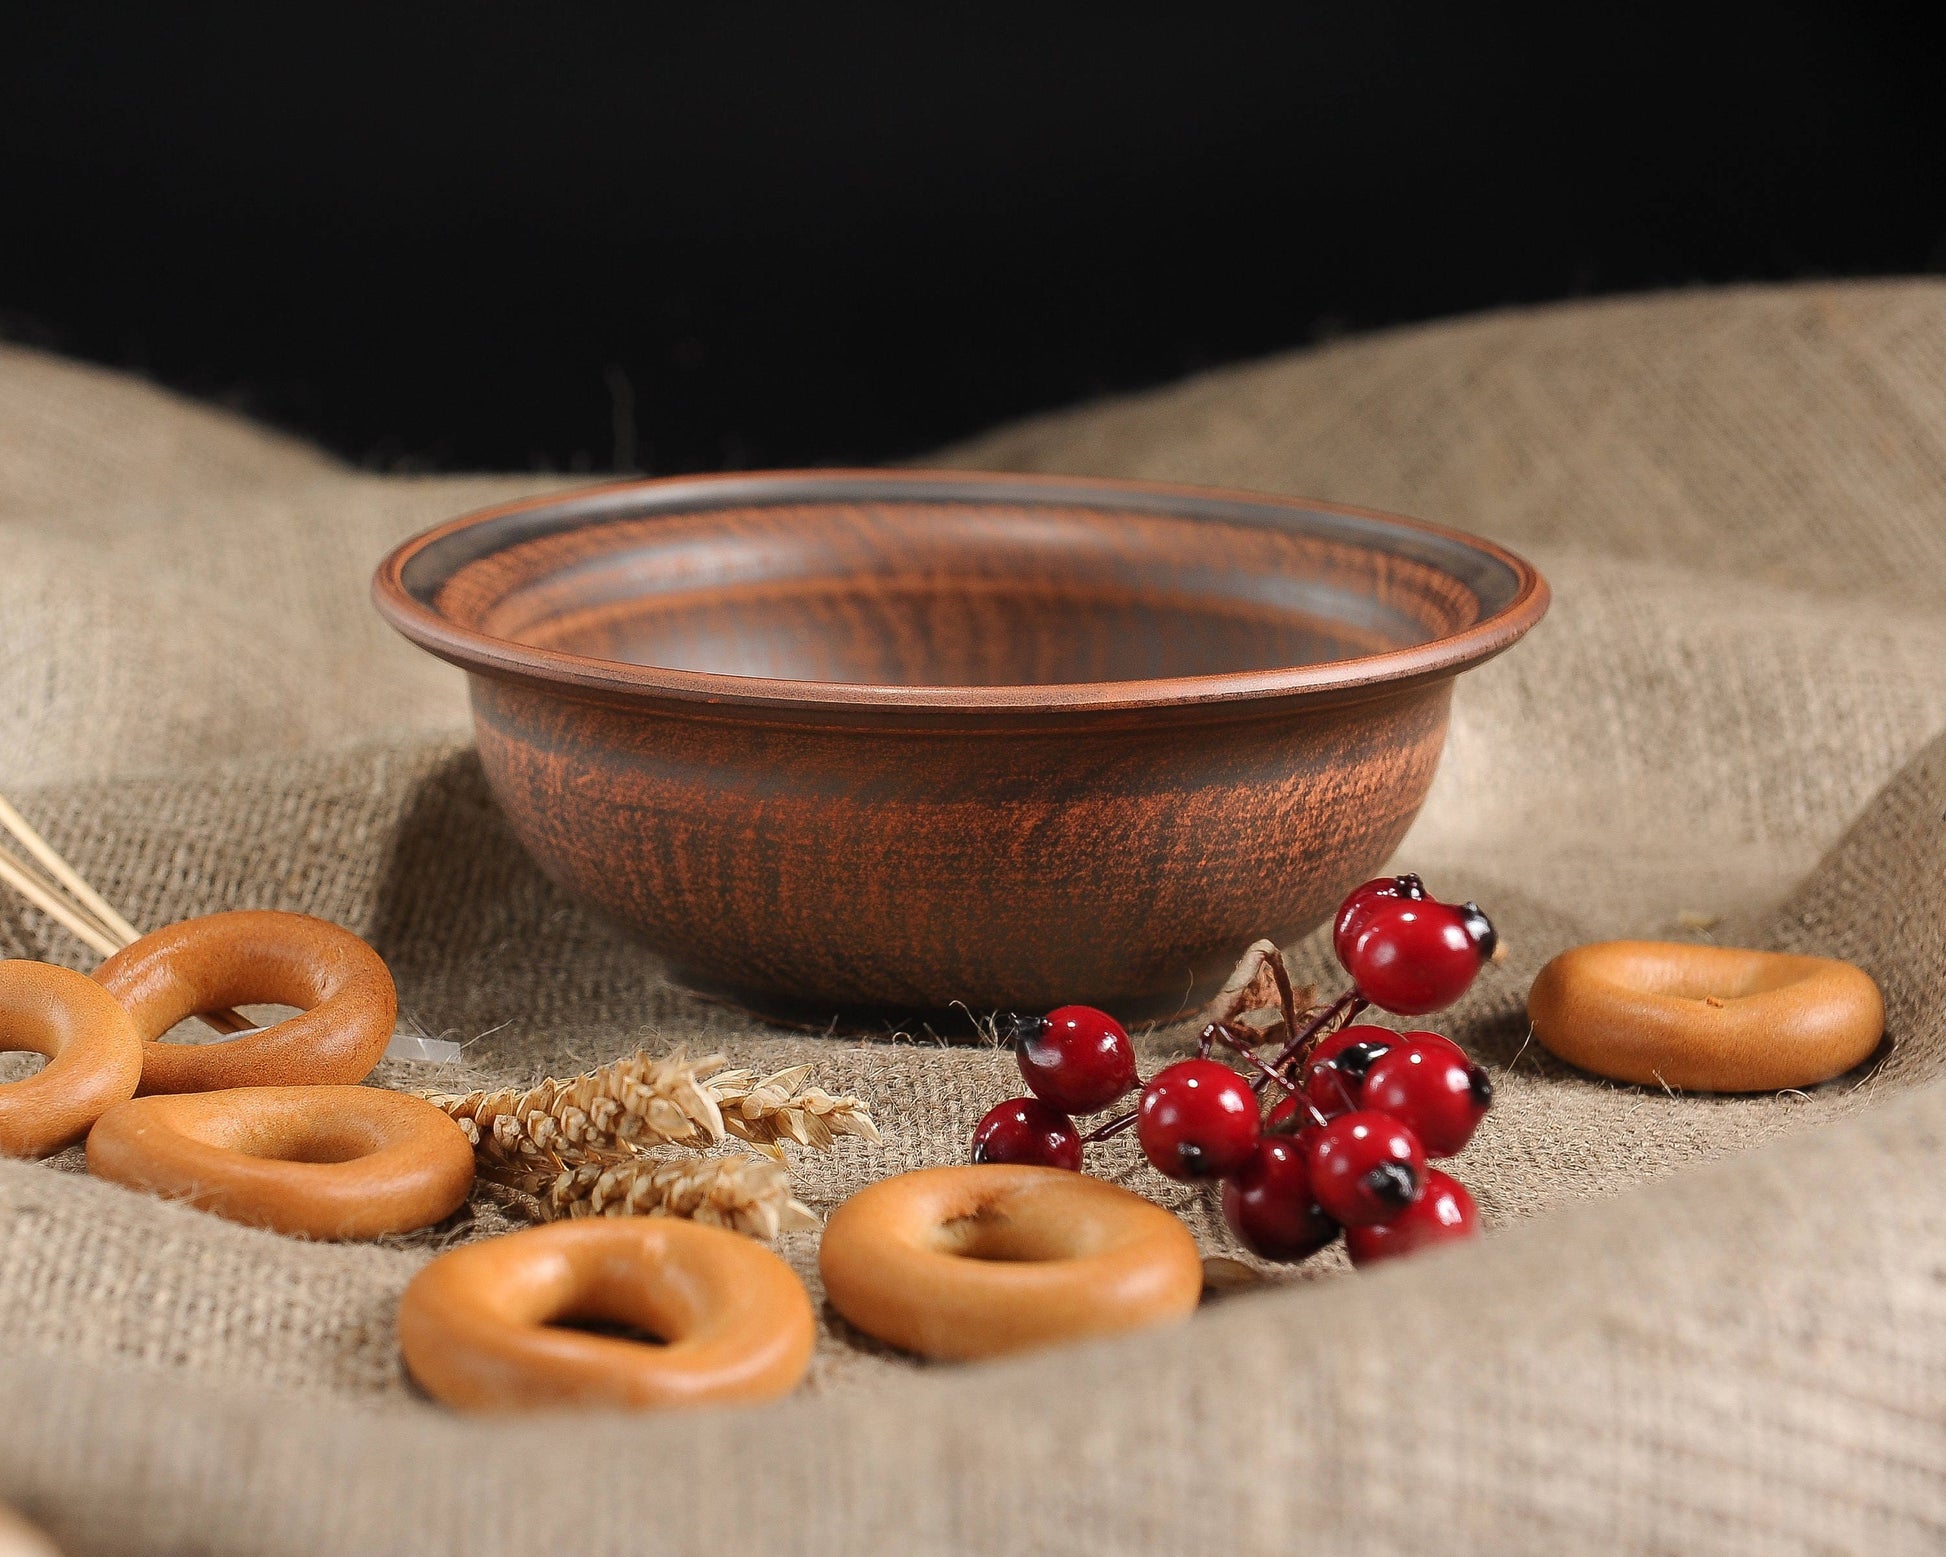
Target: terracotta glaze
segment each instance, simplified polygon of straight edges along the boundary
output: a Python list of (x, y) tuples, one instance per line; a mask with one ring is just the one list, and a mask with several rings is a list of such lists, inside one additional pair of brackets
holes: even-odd
[(1440, 756), (1454, 676), (1516, 641), (1545, 611), (1547, 588), (1533, 568), (1491, 543), (1416, 522), (1288, 499), (1100, 481), (912, 472), (806, 472), (648, 481), (505, 507), (457, 520), (401, 546), (377, 571), (378, 608), (408, 637), (469, 671), (481, 760), (517, 835), (552, 878), (639, 930), (692, 984), (800, 1015), (1089, 1003), (1132, 1016), (1192, 1008), (1253, 938), (1303, 933), (1394, 850), (1423, 800)]

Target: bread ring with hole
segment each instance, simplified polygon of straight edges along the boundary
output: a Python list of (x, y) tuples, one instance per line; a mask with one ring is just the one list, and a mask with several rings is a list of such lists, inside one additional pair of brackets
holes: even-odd
[(431, 1226), (465, 1202), (475, 1176), (474, 1150), (461, 1128), (433, 1104), (408, 1094), (358, 1086), (254, 1088), (133, 1098), (106, 1111), (87, 1137), (89, 1172), (127, 1187), (176, 1199), (235, 1222), (324, 1241), (367, 1239)]
[(839, 1313), (860, 1330), (905, 1350), (942, 1360), (981, 1358), (1147, 1327), (1185, 1317), (1197, 1307), (1202, 1285), (1201, 1261), (1194, 1240), (1179, 1218), (1137, 1195), (1078, 1172), (1037, 1166), (985, 1164), (917, 1170), (879, 1181), (854, 1195), (831, 1215), (823, 1236), (819, 1260), (828, 1296)]
[(134, 1095), (142, 1070), (141, 1039), (131, 1018), (119, 1002), (84, 975), (64, 967), (22, 959), (0, 960), (0, 1051), (32, 1051), (47, 1056), (48, 1064), (30, 1077), (0, 1085), (0, 1153), (16, 1157), (45, 1157), (80, 1139), (106, 1110)]
[[(396, 1014), (396, 993), (391, 975), (379, 955), (351, 931), (310, 916), (272, 911), (233, 911), (177, 923), (143, 936), (105, 961), (92, 976), (128, 1009), (144, 1041), (140, 1093), (186, 1093), (255, 1086), (353, 1084), (368, 1076), (390, 1042)], [(300, 1014), (252, 1033), (209, 1044), (172, 1044), (157, 1041), (177, 1023), (194, 1015), (250, 1003), (298, 1006)]]
[(1542, 969), (1529, 994), (1528, 1009), (1536, 1039), (1554, 1055), (1595, 1074), (1638, 1084), (1710, 1092), (1772, 1091), (1809, 1086), (1842, 1074), (1872, 1055), (1884, 1031), (1884, 1006), (1873, 979), (1850, 963), (1826, 958), (1682, 943), (1616, 941), (1581, 946), (1557, 956)]
[[(667, 1216), (565, 1221), (467, 1245), (430, 1262), (409, 1284), (400, 1303), (397, 1325), (402, 1356), (412, 1377), (434, 1398), (463, 1410), (498, 1411), (576, 1407), (651, 1410), (774, 1399), (793, 1390), (807, 1369), (815, 1339), (815, 1318), (806, 1289), (780, 1257), (743, 1235)], [(563, 1328), (560, 1322), (580, 1320), (640, 1329), (665, 1343), (657, 1345)]]

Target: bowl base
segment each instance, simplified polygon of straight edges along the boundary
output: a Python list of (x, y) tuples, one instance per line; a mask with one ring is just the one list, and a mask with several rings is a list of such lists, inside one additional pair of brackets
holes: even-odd
[[(829, 1002), (809, 1001), (711, 979), (674, 966), (669, 971), (670, 980), (701, 999), (778, 1027), (822, 1036), (889, 1040), (900, 1038), (971, 1045), (994, 1042), (993, 1019), (999, 1012), (960, 1004), (933, 1008), (867, 1004), (837, 1005)], [(1220, 990), (1226, 972), (1171, 998), (1107, 1002), (1105, 1008), (1131, 1030), (1139, 1026), (1167, 1027), (1188, 1019)]]

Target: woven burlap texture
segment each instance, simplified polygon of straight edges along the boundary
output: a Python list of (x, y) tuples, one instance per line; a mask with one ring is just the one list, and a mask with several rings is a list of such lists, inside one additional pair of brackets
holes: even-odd
[[(1937, 1550), (1946, 1535), (1946, 1213), (1933, 1187), (1946, 1137), (1946, 740), (1946, 489), (1946, 285), (1899, 283), (1684, 295), (1494, 316), (1335, 345), (1005, 431), (947, 456), (957, 463), (1193, 479), (1386, 505), (1490, 533), (1530, 553), (1557, 587), (1555, 614), (1525, 645), (1462, 682), (1441, 779), (1401, 858), (1492, 909), (1515, 954), (1484, 977), (1452, 1025), (1498, 1073), (1502, 1102), (1459, 1166), (1494, 1230), (1476, 1247), (1353, 1277), (1334, 1256), (1206, 1309), (1180, 1331), (986, 1368), (919, 1368), (863, 1341), (827, 1314), (807, 1387), (781, 1408), (670, 1418), (462, 1422), (417, 1398), (398, 1370), (390, 1315), (401, 1286), (436, 1247), (506, 1226), (518, 1207), (488, 1191), (433, 1233), (376, 1246), (311, 1245), (239, 1228), (47, 1165), (0, 1164), (1, 1490), (80, 1553), (1273, 1550)], [(816, 1060), (823, 1085), (872, 1099), (886, 1144), (793, 1157), (800, 1194), (821, 1212), (882, 1173), (961, 1158), (972, 1121), (1012, 1085), (1009, 1058), (988, 1048), (804, 1038), (760, 1028), (671, 987), (650, 955), (549, 888), (510, 842), (467, 746), (460, 677), (389, 637), (365, 604), (366, 575), (387, 544), (442, 516), (543, 482), (379, 478), (119, 378), (15, 350), (0, 361), (0, 784), (137, 924), (250, 904), (320, 913), (373, 938), (422, 1025), (470, 1041), (453, 1067), (386, 1065), (379, 1082), (448, 1088), (524, 1080), (648, 1047), (726, 1050), (751, 1066)], [(1802, 1095), (1712, 1100), (1607, 1086), (1563, 1069), (1528, 1042), (1521, 1000), (1539, 962), (1575, 940), (1624, 930), (1744, 941), (1853, 957), (1882, 982), (1894, 1045), (1878, 1067)], [(1159, 1180), (1124, 1142), (1104, 1170), (1182, 1212), (1210, 1253), (1233, 1253), (1206, 1198)], [(0, 902), (0, 950), (88, 966), (87, 953), (25, 909)], [(780, 1244), (818, 1299), (813, 1233)], [(1329, 976), (1315, 940), (1299, 966)]]

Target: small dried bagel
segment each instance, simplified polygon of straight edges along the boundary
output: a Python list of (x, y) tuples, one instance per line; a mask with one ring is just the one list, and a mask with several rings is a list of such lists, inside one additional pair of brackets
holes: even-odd
[(1682, 943), (1615, 941), (1577, 947), (1548, 962), (1532, 986), (1527, 1005), (1535, 1036), (1550, 1052), (1585, 1070), (1620, 1081), (1707, 1092), (1757, 1092), (1809, 1086), (1842, 1074), (1872, 1055), (1884, 1031), (1884, 1007), (1873, 979), (1852, 964), (1832, 959)]
[(828, 1219), (819, 1261), (828, 1297), (847, 1321), (880, 1340), (930, 1358), (984, 1358), (1182, 1319), (1197, 1307), (1202, 1287), (1202, 1265), (1194, 1240), (1178, 1218), (1141, 1197), (1078, 1172), (1033, 1166), (987, 1164), (917, 1170), (877, 1182), (850, 1198)]
[(179, 1200), (233, 1221), (293, 1235), (325, 1240), (366, 1239), (423, 1228), (444, 1219), (465, 1201), (476, 1174), (473, 1148), (462, 1130), (436, 1106), (408, 1094), (357, 1086), (255, 1088), (134, 1098), (106, 1111), (87, 1138), (89, 1172), (124, 1186)]
[[(459, 1409), (502, 1411), (579, 1406), (643, 1410), (771, 1400), (794, 1389), (808, 1367), (817, 1327), (808, 1295), (791, 1268), (773, 1253), (743, 1235), (666, 1216), (564, 1221), (470, 1244), (432, 1261), (408, 1284), (397, 1319), (402, 1356), (412, 1377), (433, 1397)], [(559, 1322), (578, 1320), (634, 1327), (661, 1339), (662, 1346), (566, 1328)]]
[(142, 1071), (141, 1038), (124, 1007), (84, 975), (56, 965), (21, 959), (0, 960), (0, 1051), (26, 1050), (47, 1056), (49, 1063), (36, 1074), (0, 1087), (0, 1153), (17, 1157), (45, 1157), (80, 1139), (107, 1109), (133, 1096)]
[[(352, 932), (311, 916), (271, 911), (234, 911), (181, 922), (145, 935), (106, 960), (92, 976), (128, 1009), (143, 1040), (142, 1094), (215, 1091), (238, 1087), (353, 1084), (368, 1076), (390, 1042), (396, 1014), (396, 993), (389, 970), (375, 951)], [(248, 1004), (295, 1005), (301, 1014), (249, 1034), (210, 1044), (172, 1044), (156, 1040), (190, 1016)]]

